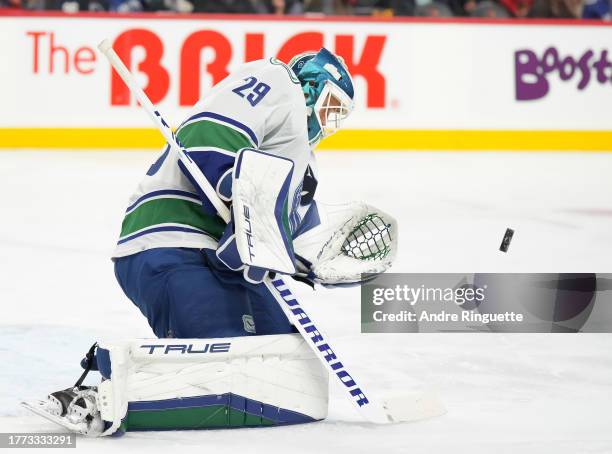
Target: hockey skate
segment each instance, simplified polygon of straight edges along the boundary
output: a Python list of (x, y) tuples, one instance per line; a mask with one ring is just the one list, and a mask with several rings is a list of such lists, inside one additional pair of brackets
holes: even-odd
[(97, 370), (96, 358), (94, 353), (98, 343), (94, 343), (90, 348), (81, 364), (84, 371), (73, 387), (48, 394), (47, 399), (20, 403), (23, 407), (42, 417), (51, 421), (75, 433), (93, 437), (98, 436), (104, 431), (104, 424), (99, 411), (97, 401), (97, 387), (81, 386), (90, 370)]
[(86, 387), (80, 386), (51, 393), (46, 400), (27, 402), (22, 402), (22, 406), (36, 414), (45, 418), (73, 432), (92, 437), (98, 436), (104, 431), (104, 423), (101, 418), (97, 405), (96, 398), (97, 392), (95, 387)]

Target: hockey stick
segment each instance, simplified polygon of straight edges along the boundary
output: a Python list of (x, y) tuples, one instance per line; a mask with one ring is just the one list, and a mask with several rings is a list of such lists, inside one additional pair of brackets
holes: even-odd
[[(267, 278), (264, 283), (291, 322), (295, 326), (314, 352), (330, 373), (338, 379), (348, 398), (367, 421), (381, 424), (394, 422), (411, 421), (443, 414), (437, 401), (411, 396), (397, 396), (381, 405), (369, 399), (334, 351), (314, 322), (306, 313), (287, 285), (281, 277), (277, 277), (273, 280)], [(110, 41), (104, 40), (97, 47), (106, 57), (160, 131), (172, 150), (178, 154), (181, 161), (224, 221), (229, 223), (230, 213), (202, 172), (186, 153), (168, 124), (152, 104), (142, 89), (137, 84), (133, 76), (112, 48)]]

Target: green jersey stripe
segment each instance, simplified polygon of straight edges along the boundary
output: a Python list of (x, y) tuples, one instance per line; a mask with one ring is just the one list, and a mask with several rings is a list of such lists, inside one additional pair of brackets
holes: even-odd
[(215, 238), (220, 238), (225, 228), (225, 224), (219, 217), (204, 214), (201, 204), (189, 200), (174, 198), (160, 198), (158, 199), (152, 199), (141, 204), (126, 216), (123, 221), (120, 237), (123, 238), (133, 233), (149, 227), (161, 224), (180, 224), (190, 226), (204, 231)]
[(178, 130), (177, 136), (183, 146), (188, 149), (195, 147), (211, 147), (220, 148), (228, 151), (235, 152), (243, 148), (253, 146), (249, 138), (240, 132), (233, 128), (217, 122), (206, 119), (202, 119), (185, 125)]

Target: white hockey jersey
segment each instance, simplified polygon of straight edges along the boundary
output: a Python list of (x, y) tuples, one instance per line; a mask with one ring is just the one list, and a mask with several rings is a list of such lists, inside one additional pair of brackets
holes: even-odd
[[(290, 68), (273, 58), (244, 64), (216, 86), (200, 101), (195, 105), (190, 115), (177, 130), (177, 138), (219, 194), (223, 192), (219, 185), (223, 176), (233, 169), (236, 152), (245, 147), (257, 148), (268, 153), (291, 159), (295, 165), (289, 192), (288, 220), (292, 233), (302, 229), (301, 220), (308, 209), (316, 187), (314, 156), (308, 143), (306, 106), (299, 81)], [(112, 257), (128, 256), (150, 248), (165, 247), (215, 248), (225, 226), (206, 197), (192, 182), (191, 176), (168, 145), (148, 171), (131, 198), (123, 221), (119, 241)]]

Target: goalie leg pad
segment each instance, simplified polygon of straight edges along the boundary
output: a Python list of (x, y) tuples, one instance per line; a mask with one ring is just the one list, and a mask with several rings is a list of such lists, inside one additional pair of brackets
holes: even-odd
[(299, 334), (209, 339), (147, 339), (100, 345), (98, 361), (102, 372), (111, 376), (100, 384), (98, 398), (101, 415), (113, 427), (104, 434), (109, 434), (120, 427), (128, 431), (143, 430), (170, 430), (283, 425), (316, 421), (326, 417), (328, 400), (328, 373)]

